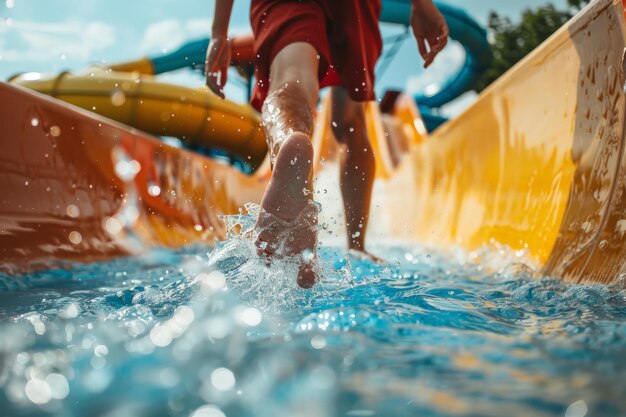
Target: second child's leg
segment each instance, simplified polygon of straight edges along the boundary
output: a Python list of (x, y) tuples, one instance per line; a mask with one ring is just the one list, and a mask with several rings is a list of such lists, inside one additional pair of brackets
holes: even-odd
[[(312, 172), (313, 150), (310, 138), (313, 127), (313, 111), (318, 100), (319, 88), (317, 73), (319, 60), (315, 48), (307, 43), (300, 42), (290, 44), (281, 50), (272, 61), (270, 72), (270, 90), (263, 107), (262, 118), (268, 134), (268, 141), (273, 167), (272, 175), (262, 201), (262, 207), (270, 216), (260, 217), (257, 223), (258, 236), (257, 245), (259, 254), (270, 257), (281, 245), (286, 256), (304, 256), (297, 282), (304, 287), (311, 287), (316, 280), (310, 255), (315, 253), (317, 214), (309, 203), (312, 187)], [(271, 216), (273, 216), (286, 223), (298, 221), (294, 228), (281, 228)]]
[(370, 204), (375, 173), (375, 157), (367, 133), (364, 107), (364, 103), (352, 101), (344, 87), (333, 87), (331, 94), (332, 104), (332, 129), (336, 138), (344, 147), (343, 151), (340, 156), (340, 181), (346, 219), (346, 226), (348, 237), (348, 247), (363, 253), (374, 259), (365, 249), (365, 237), (368, 225)]

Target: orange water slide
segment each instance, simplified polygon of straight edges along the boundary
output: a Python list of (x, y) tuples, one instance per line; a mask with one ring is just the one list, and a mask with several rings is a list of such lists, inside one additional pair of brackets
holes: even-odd
[(200, 240), (210, 242), (224, 237), (224, 227), (218, 216), (233, 213), (249, 201), (259, 201), (265, 184), (216, 161), (168, 145), (139, 131), (24, 88), (1, 83), (0, 88), (0, 117), (2, 149), (0, 156), (0, 194), (2, 198), (0, 209), (0, 251), (3, 268), (21, 267), (35, 261), (67, 259), (87, 261), (134, 253), (152, 245), (179, 246)]

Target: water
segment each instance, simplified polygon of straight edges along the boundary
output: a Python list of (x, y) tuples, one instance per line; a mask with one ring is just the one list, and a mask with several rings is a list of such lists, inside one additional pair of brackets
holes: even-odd
[[(321, 251), (323, 282), (312, 291), (298, 290), (291, 275), (294, 267), (287, 262), (266, 268), (247, 239), (235, 237), (214, 249), (195, 246), (176, 251), (157, 249), (142, 256), (86, 265), (75, 264), (44, 270), (15, 278), (0, 276), (0, 408), (5, 416), (193, 416), (197, 417), (272, 416), (534, 416), (603, 417), (626, 416), (626, 359), (626, 291), (598, 286), (569, 286), (551, 278), (538, 279), (520, 255), (491, 247), (472, 253), (453, 251), (444, 253), (399, 243), (374, 247), (376, 254), (391, 262), (386, 266), (352, 258), (343, 250), (325, 246)], [(250, 220), (238, 216), (233, 221), (243, 223)]]

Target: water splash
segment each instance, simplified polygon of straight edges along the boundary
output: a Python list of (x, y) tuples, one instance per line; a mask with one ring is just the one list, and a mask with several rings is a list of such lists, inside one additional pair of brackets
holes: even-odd
[(379, 266), (332, 247), (319, 248), (325, 276), (313, 291), (294, 290), (288, 295), (279, 294), (294, 280), (282, 282), (257, 256), (251, 240), (244, 236), (256, 220), (253, 209), (226, 220), (238, 233), (213, 250), (195, 246), (177, 251), (159, 249), (141, 256), (38, 272), (16, 278), (0, 275), (0, 406), (7, 415), (33, 416), (58, 415), (287, 416), (429, 415), (433, 416), (572, 415), (614, 416), (626, 414), (621, 382), (626, 371), (626, 294), (622, 288), (570, 285), (547, 278), (537, 279), (532, 265), (526, 267), (522, 257), (497, 247), (474, 252), (441, 253), (422, 247), (399, 245), (373, 248), (392, 263)]
[[(265, 257), (257, 255), (255, 241), (257, 236), (254, 227), (259, 216), (263, 214), (263, 209), (257, 204), (249, 203), (238, 215), (226, 216), (222, 218), (226, 225), (228, 239), (214, 250), (209, 258), (209, 266), (223, 272), (227, 278), (229, 284), (243, 300), (264, 310), (273, 311), (281, 311), (305, 304), (312, 297), (322, 294), (327, 294), (329, 290), (335, 290), (350, 281), (351, 275), (349, 257), (345, 262), (334, 265), (316, 262), (317, 275), (323, 279), (311, 290), (305, 290), (299, 287), (296, 281), (300, 264), (313, 255), (311, 251), (304, 251), (302, 256), (278, 258), (274, 257), (268, 266)], [(300, 221), (296, 219), (292, 224), (281, 224), (287, 234), (290, 227), (298, 227)], [(317, 204), (314, 209), (319, 210)]]

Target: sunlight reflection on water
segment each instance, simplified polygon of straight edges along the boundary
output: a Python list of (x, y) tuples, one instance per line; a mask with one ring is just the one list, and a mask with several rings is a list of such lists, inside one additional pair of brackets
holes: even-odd
[[(624, 290), (597, 286), (566, 285), (556, 280), (535, 278), (533, 269), (514, 253), (490, 247), (470, 254), (460, 251), (442, 253), (421, 247), (390, 243), (374, 249), (391, 264), (377, 265), (350, 257), (345, 251), (326, 246), (320, 249), (323, 279), (311, 292), (297, 288), (288, 262), (267, 267), (255, 254), (251, 241), (236, 236), (212, 249), (192, 247), (177, 251), (158, 249), (136, 257), (37, 272), (17, 278), (0, 276), (0, 406), (11, 415), (55, 415), (272, 416), (501, 416), (505, 415), (564, 416), (626, 416), (622, 381), (626, 368), (626, 296)], [(251, 221), (243, 215), (236, 222)]]

